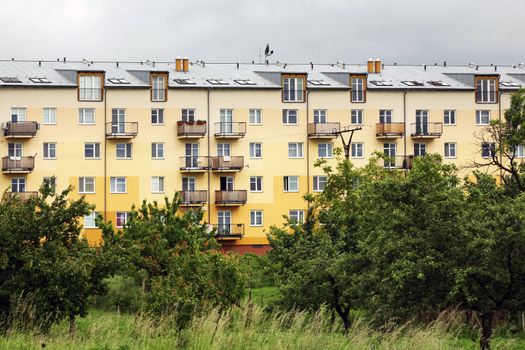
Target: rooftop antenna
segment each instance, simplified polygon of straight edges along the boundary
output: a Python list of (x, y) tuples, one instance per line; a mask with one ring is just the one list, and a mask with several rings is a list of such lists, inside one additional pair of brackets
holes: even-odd
[(268, 56), (269, 58), (272, 54), (273, 56), (274, 51), (272, 50), (270, 50), (270, 48), (269, 44), (267, 44), (265, 50), (264, 54), (265, 56), (265, 60), (268, 64)]

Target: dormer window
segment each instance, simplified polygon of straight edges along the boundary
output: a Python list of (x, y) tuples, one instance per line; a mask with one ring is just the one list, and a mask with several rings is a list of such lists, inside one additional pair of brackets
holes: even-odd
[(305, 81), (305, 75), (298, 75), (294, 74), (294, 75), (289, 74), (287, 75), (283, 75), (282, 81), (283, 85), (282, 102), (304, 102), (305, 90), (306, 86)]
[(362, 103), (366, 102), (366, 75), (351, 75), (350, 77), (351, 95), (351, 102), (356, 103)]
[(499, 84), (498, 80), (499, 80), (498, 76), (475, 76), (475, 88), (476, 86), (475, 97), (476, 103), (498, 103), (498, 88)]
[(103, 77), (103, 73), (87, 72), (78, 72), (78, 101), (102, 101), (102, 96), (103, 84), (104, 80)]
[(167, 99), (167, 81), (168, 81), (166, 73), (151, 73), (151, 101), (156, 102), (165, 102)]

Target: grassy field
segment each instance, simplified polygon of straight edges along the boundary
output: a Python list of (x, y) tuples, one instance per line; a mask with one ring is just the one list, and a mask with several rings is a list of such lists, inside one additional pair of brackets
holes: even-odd
[[(381, 333), (372, 330), (365, 322), (357, 320), (349, 334), (343, 335), (339, 327), (332, 325), (327, 314), (320, 313), (310, 316), (304, 313), (267, 314), (258, 306), (246, 305), (221, 317), (216, 312), (195, 319), (190, 328), (182, 332), (177, 332), (168, 326), (167, 322), (139, 316), (96, 310), (92, 310), (86, 318), (78, 319), (78, 334), (74, 337), (69, 336), (67, 324), (63, 323), (54, 326), (48, 336), (13, 332), (4, 337), (0, 337), (0, 349), (73, 349), (106, 350), (158, 349), (367, 349), (478, 349), (478, 330), (466, 331), (458, 325), (457, 319), (437, 320), (433, 325), (422, 328), (409, 325), (395, 329), (387, 333)], [(509, 337), (499, 331), (494, 338), (493, 349), (525, 349), (525, 337)], [(259, 297), (270, 298), (272, 289), (263, 291), (258, 290), (253, 294)]]

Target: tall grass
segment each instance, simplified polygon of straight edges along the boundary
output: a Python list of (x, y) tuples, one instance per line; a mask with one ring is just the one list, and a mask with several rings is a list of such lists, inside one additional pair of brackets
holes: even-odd
[[(46, 336), (36, 332), (23, 332), (15, 329), (0, 339), (0, 349), (51, 349), (127, 350), (138, 349), (282, 349), (454, 349), (478, 349), (478, 332), (467, 333), (462, 326), (462, 315), (454, 313), (444, 315), (433, 323), (425, 327), (409, 324), (382, 332), (374, 329), (362, 318), (355, 319), (352, 328), (348, 334), (344, 335), (339, 324), (331, 321), (331, 315), (325, 309), (313, 314), (300, 311), (267, 313), (259, 306), (247, 303), (240, 307), (221, 314), (216, 309), (204, 316), (195, 318), (186, 330), (178, 332), (171, 328), (168, 320), (156, 319), (142, 315), (124, 314), (94, 310), (85, 318), (79, 319), (77, 336), (71, 337), (68, 333), (68, 326), (66, 322), (54, 325)], [(493, 349), (525, 349), (525, 338), (497, 335), (493, 342)]]

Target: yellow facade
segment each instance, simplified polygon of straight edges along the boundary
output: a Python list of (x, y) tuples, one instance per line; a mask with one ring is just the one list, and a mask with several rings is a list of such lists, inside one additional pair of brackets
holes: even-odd
[[(36, 155), (34, 169), (26, 174), (3, 173), (0, 182), (2, 189), (10, 189), (12, 177), (26, 178), (26, 191), (37, 191), (44, 177), (56, 176), (58, 190), (70, 185), (75, 187), (74, 196), (79, 198), (79, 177), (95, 177), (95, 193), (85, 195), (88, 201), (96, 205), (96, 211), (105, 214), (105, 219), (115, 222), (117, 212), (129, 211), (133, 204), (139, 205), (144, 199), (162, 202), (165, 195), (171, 199), (174, 193), (181, 190), (183, 176), (195, 177), (197, 190), (207, 190), (209, 201), (203, 205), (206, 223), (218, 224), (218, 211), (231, 210), (231, 224), (244, 224), (242, 239), (224, 240), (225, 244), (256, 246), (267, 245), (266, 233), (271, 225), (281, 225), (291, 209), (307, 210), (302, 196), (314, 190), (313, 177), (322, 175), (322, 170), (313, 166), (318, 154), (318, 143), (332, 143), (334, 148), (342, 146), (339, 137), (315, 139), (308, 136), (308, 124), (313, 123), (315, 110), (325, 110), (327, 122), (351, 126), (351, 110), (363, 110), (362, 130), (356, 131), (352, 142), (363, 143), (364, 155), (351, 160), (358, 166), (364, 165), (375, 150), (382, 152), (385, 141), (396, 143), (396, 155), (414, 155), (414, 143), (425, 143), (427, 153), (444, 154), (444, 142), (457, 143), (457, 156), (445, 160), (462, 168), (480, 159), (480, 142), (476, 137), (486, 126), (476, 125), (476, 110), (489, 110), (492, 119), (501, 117), (505, 108), (509, 106), (512, 90), (500, 91), (499, 103), (479, 104), (475, 98), (475, 87), (462, 89), (379, 89), (369, 84), (375, 74), (369, 74), (365, 103), (351, 103), (350, 86), (340, 86), (336, 89), (323, 89), (308, 85), (303, 102), (283, 102), (282, 87), (257, 88), (201, 86), (168, 86), (166, 101), (153, 102), (151, 86), (113, 86), (105, 81), (102, 101), (79, 101), (77, 86), (22, 86), (4, 85), (0, 87), (0, 117), (2, 122), (8, 122), (13, 108), (25, 108), (27, 121), (39, 122), (39, 129), (33, 138), (0, 138), (0, 154), (8, 156), (8, 143), (22, 143), (23, 156)], [(210, 170), (192, 173), (181, 171), (181, 157), (185, 156), (185, 143), (198, 143), (200, 157), (216, 156), (219, 143), (230, 143), (231, 156), (243, 156), (245, 166), (237, 172), (221, 172)], [(415, 122), (416, 110), (428, 110), (428, 122), (443, 123), (445, 109), (455, 110), (456, 125), (444, 125), (439, 137), (420, 139), (411, 136), (410, 126)], [(234, 190), (247, 190), (246, 204), (225, 206), (215, 204), (215, 191), (220, 189), (220, 176), (234, 176)], [(136, 135), (126, 139), (106, 137), (106, 123), (111, 122), (113, 109), (124, 109), (126, 121), (139, 123)], [(203, 137), (187, 139), (177, 136), (177, 122), (182, 121), (182, 109), (195, 109), (195, 120), (206, 121), (207, 130)], [(232, 109), (234, 122), (246, 122), (246, 134), (238, 138), (215, 138), (216, 123), (220, 122), (221, 109)], [(377, 136), (376, 131), (380, 110), (391, 110), (392, 122), (406, 123), (406, 132), (398, 138), (384, 139)], [(95, 124), (79, 125), (79, 108), (95, 108)], [(132, 159), (116, 159), (116, 143), (132, 143)], [(100, 156), (96, 159), (84, 159), (84, 147), (87, 142), (100, 143)], [(110, 177), (126, 177), (126, 193), (111, 193)], [(283, 186), (283, 176), (299, 176), (298, 192), (285, 192)], [(288, 158), (288, 145), (291, 141), (304, 144), (302, 157)], [(297, 123), (293, 125), (282, 124), (283, 109), (297, 109)], [(56, 108), (56, 125), (43, 124), (43, 108)], [(151, 176), (164, 176), (164, 193), (152, 193)], [(56, 143), (56, 159), (43, 159), (43, 143)], [(263, 189), (259, 192), (250, 192), (250, 176), (263, 176)], [(164, 124), (152, 125), (151, 108), (164, 109)], [(164, 158), (152, 159), (151, 142), (164, 143)], [(250, 213), (253, 209), (263, 211), (262, 226), (250, 226)], [(250, 109), (261, 109), (262, 125), (251, 125), (249, 121)], [(100, 241), (99, 229), (85, 228), (85, 236), (94, 244)], [(250, 158), (250, 143), (262, 143), (262, 158)], [(163, 70), (174, 76), (191, 77), (192, 67), (186, 72), (176, 72), (174, 65), (168, 64)], [(247, 65), (241, 68), (252, 74), (258, 70), (271, 70), (272, 66)], [(106, 78), (127, 72), (123, 64), (119, 72), (106, 71)], [(309, 75), (308, 67), (298, 71)], [(217, 77), (217, 71), (211, 71), (210, 78)], [(384, 67), (382, 74), (386, 74), (391, 67)], [(81, 71), (77, 64), (70, 70)], [(272, 72), (283, 71), (279, 65)], [(198, 74), (206, 70), (203, 64)], [(472, 76), (477, 73), (466, 68)], [(61, 67), (49, 66), (47, 70)], [(366, 65), (357, 70), (366, 70)]]

